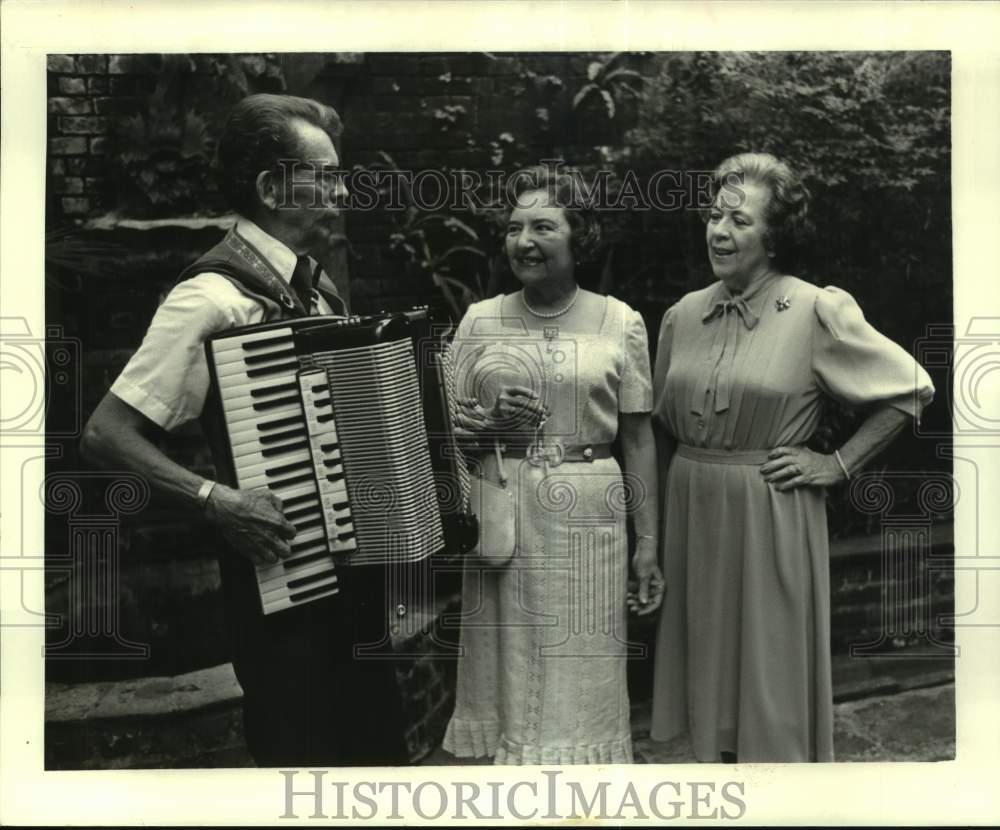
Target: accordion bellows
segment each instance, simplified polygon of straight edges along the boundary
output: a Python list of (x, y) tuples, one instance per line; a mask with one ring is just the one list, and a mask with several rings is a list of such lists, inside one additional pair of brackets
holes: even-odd
[(290, 557), (276, 564), (256, 567), (262, 609), (265, 615), (337, 592), (337, 565), (400, 564), (418, 561), (445, 548), (468, 519), (468, 476), (451, 432), (452, 401), (440, 342), (433, 337), (426, 309), (399, 315), (348, 319), (311, 317), (228, 331), (210, 338), (205, 345), (226, 444), (215, 452), (217, 466), (224, 466), (234, 485), (242, 489), (266, 487), (281, 499), (285, 515), (297, 530)]

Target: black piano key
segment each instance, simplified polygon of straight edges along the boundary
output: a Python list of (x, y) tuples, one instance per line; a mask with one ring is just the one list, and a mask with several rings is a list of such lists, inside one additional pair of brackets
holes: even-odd
[(329, 591), (338, 591), (337, 585), (322, 585), (317, 587), (303, 591), (298, 593), (290, 594), (288, 598), (290, 602), (294, 603), (307, 601), (313, 597)]
[(298, 361), (294, 360), (290, 362), (261, 368), (249, 369), (246, 373), (246, 377), (251, 378), (255, 378), (273, 374), (292, 372), (296, 371), (299, 367)]
[(336, 483), (344, 479), (344, 473), (340, 472), (327, 475), (326, 479), (331, 482)]
[(312, 470), (312, 463), (311, 459), (305, 459), (293, 463), (275, 467), (265, 470), (266, 476), (270, 478), (276, 478), (288, 473), (293, 473), (302, 470)]
[[(309, 528), (323, 525), (323, 521), (322, 517), (316, 517), (312, 518), (308, 518), (304, 521), (298, 522), (292, 522), (297, 531), (301, 531), (309, 529)], [(291, 521), (287, 514), (286, 517)]]
[(282, 499), (282, 504), (284, 509), (295, 508), (299, 505), (305, 502), (309, 502), (316, 503), (318, 498), (316, 493), (311, 493)]
[(296, 358), (296, 353), (294, 347), (288, 347), (259, 354), (249, 354), (244, 357), (244, 363), (249, 366), (255, 365), (269, 360), (289, 358)]
[(272, 457), (287, 452), (309, 448), (309, 442), (307, 440), (294, 443), (284, 444), (265, 448), (261, 450), (261, 455), (265, 458)]
[(280, 384), (264, 388), (251, 389), (250, 393), (251, 397), (263, 397), (272, 394), (290, 392), (298, 393), (298, 384), (292, 383)]
[[(326, 540), (320, 540), (312, 544), (317, 544), (322, 546), (316, 552), (298, 557), (293, 561), (283, 560), (282, 564), (286, 572), (295, 570), (304, 566), (326, 559), (330, 559), (331, 555), (326, 546)], [(293, 551), (295, 546), (292, 546)]]
[(285, 561), (283, 563), (286, 570), (294, 567), (298, 567), (309, 562), (315, 561), (321, 556), (330, 556), (326, 540), (322, 538), (305, 542), (296, 543), (292, 541), (289, 546), (292, 553), (295, 554), (301, 551), (308, 551), (315, 548), (317, 552), (316, 554), (310, 554), (297, 559), (293, 562)]
[(258, 440), (261, 445), (266, 445), (289, 439), (308, 436), (305, 428), (296, 429), (260, 436)]
[(283, 512), (286, 518), (294, 524), (296, 519), (312, 517), (316, 515), (321, 510), (318, 504), (309, 505), (305, 507), (289, 510), (283, 503)]
[(291, 342), (291, 336), (286, 332), (274, 336), (257, 338), (243, 342), (242, 345), (243, 350), (247, 352), (259, 351), (263, 349), (270, 349), (277, 345), (285, 344)]
[(320, 423), (325, 423), (333, 420), (335, 416), (331, 413), (326, 414), (317, 415), (316, 420)]
[(267, 422), (261, 422), (256, 426), (259, 431), (282, 428), (286, 426), (300, 426), (302, 423), (302, 418), (293, 416), (291, 417), (282, 418)]
[(268, 482), (267, 487), (272, 490), (277, 490), (299, 484), (309, 482), (315, 482), (315, 477), (311, 471), (303, 474), (283, 479), (279, 479)]
[(297, 403), (301, 400), (298, 395), (294, 395), (268, 401), (264, 402), (260, 402), (253, 404), (254, 411), (264, 412), (268, 410), (282, 407), (293, 403)]
[(292, 590), (310, 585), (323, 580), (328, 580), (333, 573), (333, 570), (289, 580), (286, 586), (289, 590)]

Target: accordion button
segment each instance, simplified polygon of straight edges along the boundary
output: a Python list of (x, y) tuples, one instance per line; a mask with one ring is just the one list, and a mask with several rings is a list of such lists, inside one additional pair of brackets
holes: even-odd
[(586, 447), (583, 452), (583, 458), (589, 462), (593, 457), (593, 449), (590, 447)]
[(397, 616), (402, 617), (406, 615), (406, 606), (403, 604), (398, 604), (395, 609)]

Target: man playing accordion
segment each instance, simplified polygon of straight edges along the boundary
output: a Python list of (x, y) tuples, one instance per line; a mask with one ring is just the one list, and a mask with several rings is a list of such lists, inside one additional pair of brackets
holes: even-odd
[(231, 328), (314, 314), (346, 314), (346, 307), (327, 276), (311, 258), (327, 247), (346, 194), (334, 141), (340, 131), (340, 118), (332, 108), (308, 99), (276, 95), (252, 95), (235, 105), (219, 141), (217, 163), (220, 188), (238, 219), (223, 241), (183, 272), (155, 316), (141, 345), (88, 421), (80, 446), (85, 456), (102, 465), (141, 473), (155, 491), (203, 515), (220, 534), (220, 569), (234, 669), (244, 692), (244, 728), (249, 749), (257, 765), (377, 765), (406, 763), (401, 704), (392, 661), (376, 651), (372, 659), (355, 658), (355, 645), (385, 642), (387, 608), (381, 568), (338, 568), (338, 593), (276, 614), (262, 614), (253, 567), (288, 558), (295, 528), (281, 513), (282, 501), (267, 489), (238, 489), (204, 479), (174, 462), (156, 446), (159, 434), (201, 417), (212, 440), (206, 402), (212, 393), (204, 345), (210, 336)]

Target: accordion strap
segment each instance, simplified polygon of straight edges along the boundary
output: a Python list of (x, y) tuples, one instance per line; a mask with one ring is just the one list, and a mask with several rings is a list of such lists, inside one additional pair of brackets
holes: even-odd
[[(227, 234), (222, 241), (185, 269), (178, 278), (177, 283), (203, 273), (210, 272), (219, 274), (228, 280), (242, 293), (264, 306), (268, 319), (308, 316), (308, 311), (288, 285), (275, 271), (267, 260), (233, 228)], [(314, 288), (330, 306), (335, 314), (347, 315), (346, 303), (339, 295), (333, 282), (317, 263), (310, 260), (313, 266)]]

